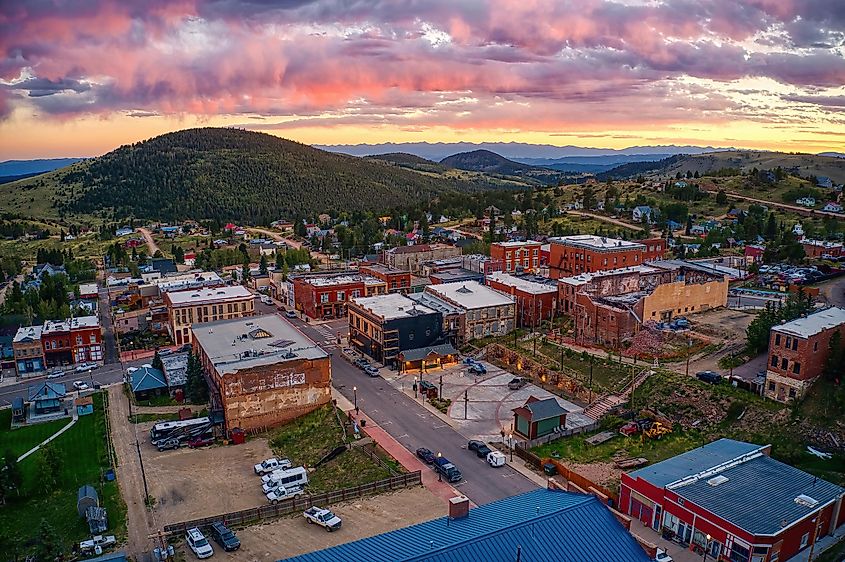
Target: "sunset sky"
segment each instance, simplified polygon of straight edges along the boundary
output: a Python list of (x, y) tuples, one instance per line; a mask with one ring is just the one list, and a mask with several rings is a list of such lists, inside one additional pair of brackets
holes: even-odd
[(615, 148), (649, 144), (692, 144), (815, 152), (845, 148), (845, 0), (668, 0), (664, 1), (544, 0), (278, 0), (125, 0), (23, 1), (0, 2), (0, 159), (99, 155), (120, 145), (182, 128), (210, 125), (240, 126), (314, 144), (438, 141), (514, 141)]

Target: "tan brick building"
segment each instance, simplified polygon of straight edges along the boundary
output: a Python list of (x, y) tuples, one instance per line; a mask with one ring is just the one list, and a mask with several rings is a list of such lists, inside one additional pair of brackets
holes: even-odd
[[(434, 299), (458, 309), (462, 318), (460, 326), (461, 332), (457, 334), (456, 343), (460, 345), (471, 340), (492, 335), (497, 336), (506, 335), (516, 328), (516, 302), (513, 297), (501, 293), (475, 281), (431, 285), (425, 288), (425, 293)], [(439, 311), (438, 307), (425, 302), (427, 306)]]
[(839, 332), (845, 341), (845, 309), (834, 307), (773, 327), (770, 334), (769, 353), (765, 387), (765, 396), (776, 401), (785, 402), (800, 398), (823, 371), (828, 357), (830, 340), (834, 333)]
[(224, 413), (226, 432), (238, 427), (248, 432), (259, 432), (282, 424), (306, 414), (331, 401), (331, 362), (327, 353), (288, 322), (277, 315), (264, 315), (194, 325), (194, 347), (212, 384), (213, 405), (221, 407)]
[(170, 292), (164, 293), (163, 299), (168, 311), (168, 330), (175, 343), (179, 345), (192, 342), (191, 324), (252, 316), (255, 312), (255, 297), (248, 289), (242, 286), (231, 286), (208, 289)]
[(461, 248), (444, 244), (421, 244), (409, 246), (400, 246), (381, 252), (380, 259), (381, 263), (392, 268), (408, 271), (415, 274), (419, 274), (423, 263), (434, 260), (438, 260), (461, 256), (462, 252)]

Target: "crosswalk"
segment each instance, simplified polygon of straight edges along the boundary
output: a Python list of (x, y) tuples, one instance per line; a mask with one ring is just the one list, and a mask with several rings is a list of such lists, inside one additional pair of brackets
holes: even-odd
[(313, 326), (314, 330), (318, 332), (321, 336), (325, 345), (337, 345), (337, 332), (330, 327), (326, 325), (317, 325)]

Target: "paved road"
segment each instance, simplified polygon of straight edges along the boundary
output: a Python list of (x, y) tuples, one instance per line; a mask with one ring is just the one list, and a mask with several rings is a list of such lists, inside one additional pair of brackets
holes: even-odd
[(108, 365), (119, 361), (114, 329), (112, 321), (108, 291), (105, 287), (100, 287), (98, 294), (98, 303), (100, 324), (103, 328), (103, 341), (104, 363)]
[(438, 417), (431, 413), (417, 401), (393, 387), (381, 378), (371, 378), (345, 360), (333, 339), (338, 329), (345, 334), (346, 330), (344, 321), (315, 325), (307, 324), (298, 319), (292, 321), (297, 327), (331, 353), (332, 361), (333, 386), (354, 404), (357, 394), (357, 404), (363, 411), (409, 450), (413, 451), (420, 446), (442, 454), (460, 468), (465, 479), (454, 486), (472, 501), (479, 505), (524, 492), (536, 489), (537, 485), (509, 466), (493, 469), (466, 449), (467, 439)]

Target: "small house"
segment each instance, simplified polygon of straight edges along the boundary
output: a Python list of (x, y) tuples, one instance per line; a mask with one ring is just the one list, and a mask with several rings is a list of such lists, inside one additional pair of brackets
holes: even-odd
[(116, 237), (120, 237), (127, 236), (133, 234), (134, 231), (135, 230), (129, 227), (123, 227), (121, 228), (120, 228), (115, 231), (115, 235)]
[(796, 200), (796, 204), (802, 206), (810, 208), (815, 206), (816, 202), (815, 198), (811, 197), (803, 197)]
[(136, 400), (145, 400), (155, 396), (159, 396), (167, 392), (168, 386), (163, 372), (148, 365), (143, 365), (142, 367), (135, 369), (130, 372), (130, 380), (131, 388)]
[(13, 398), (11, 407), (12, 409), (12, 419), (13, 423), (21, 423), (25, 421), (26, 414), (26, 410), (25, 405), (23, 398), (18, 396)]
[(833, 185), (831, 178), (824, 176), (818, 176), (816, 179), (816, 185), (819, 187), (831, 189)]
[(76, 408), (77, 416), (82, 416), (92, 414), (94, 409), (92, 396), (85, 396), (76, 399), (74, 404)]
[(565, 426), (567, 410), (560, 405), (555, 398), (539, 399), (531, 395), (522, 407), (514, 408), (514, 427), (516, 432), (527, 438), (532, 439), (550, 434)]
[(38, 415), (48, 414), (61, 411), (64, 406), (64, 401), (66, 394), (66, 390), (64, 384), (45, 381), (39, 384), (28, 387), (28, 400), (31, 404), (33, 414)]
[(836, 202), (828, 202), (823, 208), (822, 210), (828, 212), (839, 213), (843, 213), (843, 206)]
[(652, 217), (653, 211), (650, 206), (642, 205), (634, 208), (632, 212), (632, 220), (635, 222), (641, 222), (645, 219), (647, 222), (652, 223), (653, 221)]

